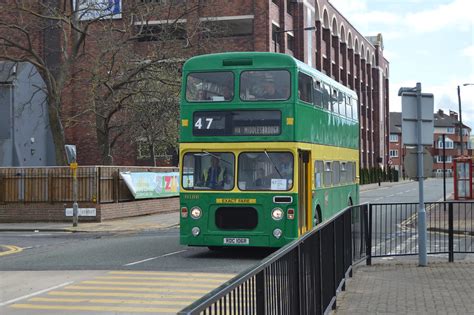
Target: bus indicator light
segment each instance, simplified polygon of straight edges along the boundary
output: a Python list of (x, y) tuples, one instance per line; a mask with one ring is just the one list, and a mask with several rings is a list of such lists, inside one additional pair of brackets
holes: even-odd
[(295, 209), (291, 208), (289, 209), (288, 209), (287, 213), (287, 217), (289, 220), (293, 220), (294, 218), (294, 210)]
[(188, 216), (188, 211), (187, 207), (182, 207), (181, 210), (181, 217), (183, 218), (187, 218)]

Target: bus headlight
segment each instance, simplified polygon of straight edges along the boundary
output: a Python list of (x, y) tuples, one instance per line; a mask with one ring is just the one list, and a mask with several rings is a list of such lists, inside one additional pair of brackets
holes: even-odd
[(283, 210), (280, 208), (274, 208), (272, 211), (271, 215), (274, 220), (278, 221), (282, 219), (284, 214), (283, 215)]
[(196, 237), (200, 234), (200, 228), (198, 227), (193, 227), (192, 230), (192, 234), (195, 238)]
[(282, 230), (277, 228), (278, 229), (274, 229), (273, 232), (273, 236), (278, 239), (282, 236)]
[(201, 216), (202, 212), (200, 208), (198, 207), (194, 207), (192, 208), (190, 213), (192, 218), (195, 219), (199, 219)]

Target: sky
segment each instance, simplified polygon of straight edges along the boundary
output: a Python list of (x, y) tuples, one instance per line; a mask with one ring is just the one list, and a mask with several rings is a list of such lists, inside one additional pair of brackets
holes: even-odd
[[(364, 36), (382, 34), (384, 47), (384, 55), (390, 63), (389, 69), (390, 95), (390, 112), (401, 112), (401, 99), (398, 95), (399, 87), (415, 87), (417, 82), (421, 83), (423, 93), (432, 93), (434, 97), (434, 113), (440, 108), (447, 112), (451, 110), (459, 112), (457, 86), (460, 85), (462, 122), (474, 131), (474, 0), (329, 0), (338, 11), (342, 13), (351, 24)], [(461, 86), (465, 83), (472, 83), (472, 86)]]

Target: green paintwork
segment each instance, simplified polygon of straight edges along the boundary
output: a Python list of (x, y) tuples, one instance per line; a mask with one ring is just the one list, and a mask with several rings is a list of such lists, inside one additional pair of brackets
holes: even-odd
[[(296, 210), (297, 200), (297, 194), (287, 193), (207, 193), (193, 192), (195, 193), (181, 193), (180, 198), (181, 207), (187, 207), (189, 212), (193, 206), (199, 206), (203, 212), (202, 216), (198, 219), (193, 219), (189, 214), (187, 218), (180, 218), (180, 243), (184, 245), (199, 246), (223, 246), (223, 237), (250, 238), (250, 242), (249, 246), (274, 247), (280, 247), (297, 238), (298, 234), (296, 215), (294, 220), (288, 220), (286, 217), (279, 221), (272, 220), (271, 212), (275, 207), (279, 207), (283, 209), (285, 213), (288, 208), (292, 208)], [(253, 230), (238, 231), (221, 230), (216, 227), (214, 217), (216, 209), (223, 206), (241, 206), (256, 207), (258, 214), (258, 226)], [(217, 198), (232, 199), (257, 199), (255, 204), (242, 203), (240, 204), (219, 204), (215, 202)], [(273, 204), (273, 196), (292, 196), (294, 201), (290, 204)], [(272, 231), (276, 228), (281, 228), (284, 234), (279, 240), (272, 236)], [(203, 232), (197, 237), (191, 236), (191, 229), (196, 226)]]
[[(185, 92), (181, 93), (181, 120), (186, 119), (190, 122), (187, 127), (180, 126), (180, 142), (230, 142), (291, 141), (323, 144), (357, 149), (359, 145), (359, 127), (358, 122), (309, 104), (305, 104), (296, 99), (294, 87), (298, 87), (297, 76), (298, 71), (302, 71), (326, 82), (337, 88), (355, 96), (353, 92), (335, 81), (311, 68), (288, 55), (262, 52), (244, 52), (240, 53), (225, 53), (199, 56), (188, 59), (183, 68), (183, 78), (189, 73), (197, 71), (205, 72), (212, 71), (232, 71), (234, 75), (234, 98), (232, 102), (210, 102), (188, 103), (185, 98)], [(193, 111), (210, 111), (223, 109), (279, 109), (282, 114), (282, 134), (275, 136), (193, 136), (192, 131)], [(251, 102), (244, 102), (240, 100), (239, 95), (240, 72), (252, 69), (285, 69), (290, 71), (292, 84), (292, 93), (289, 100), (276, 102), (269, 101)], [(253, 66), (223, 66), (223, 60), (240, 60), (242, 59), (253, 59)], [(286, 125), (286, 117), (295, 118), (293, 125)], [(186, 81), (183, 79), (181, 91), (185, 91)]]

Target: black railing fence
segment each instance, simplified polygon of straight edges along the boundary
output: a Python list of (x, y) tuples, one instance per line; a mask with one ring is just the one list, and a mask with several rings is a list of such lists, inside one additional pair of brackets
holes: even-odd
[[(352, 265), (364, 260), (369, 266), (373, 257), (418, 255), (418, 242), (417, 221), (418, 203), (398, 203), (394, 204), (364, 204), (347, 208), (331, 220), (320, 225), (299, 239), (278, 250), (260, 263), (237, 276), (178, 313), (179, 314), (323, 314), (336, 307), (336, 293), (345, 289), (345, 279), (352, 274)], [(455, 254), (474, 253), (474, 224), (473, 220), (474, 202), (438, 202), (425, 204), (427, 223), (427, 254), (446, 254), (452, 263)]]
[[(369, 204), (369, 224), (372, 228), (368, 240), (367, 249), (368, 265), (371, 257), (384, 257), (414, 255), (418, 254), (418, 203), (398, 203), (394, 204)], [(433, 203), (425, 203), (427, 234), (427, 254), (447, 254), (450, 262), (454, 261), (454, 254), (474, 253), (474, 223), (473, 219), (474, 203), (470, 202), (435, 202)]]
[(352, 274), (352, 266), (354, 262), (365, 259), (365, 238), (368, 208), (367, 204), (348, 208), (330, 221), (324, 223), (305, 235), (300, 239), (285, 246), (265, 259), (258, 265), (242, 273), (178, 313), (179, 314), (276, 314), (322, 314), (336, 306), (336, 293), (345, 288), (345, 279)]

